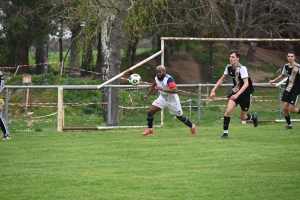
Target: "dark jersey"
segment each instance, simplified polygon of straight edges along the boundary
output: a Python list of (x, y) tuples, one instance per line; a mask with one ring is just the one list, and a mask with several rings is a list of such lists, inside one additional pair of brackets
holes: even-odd
[(290, 67), (289, 63), (285, 65), (284, 66), (282, 71), (282, 75), (288, 76), (285, 87), (288, 92), (300, 92), (300, 64), (296, 63), (294, 66)]
[(0, 72), (0, 92), (2, 92), (4, 88), (4, 78), (1, 71)]
[(254, 91), (252, 81), (248, 73), (248, 71), (246, 67), (239, 63), (236, 69), (233, 68), (231, 64), (228, 64), (225, 69), (224, 74), (227, 75), (231, 76), (233, 80), (233, 85), (234, 83), (232, 90), (235, 94), (236, 93), (241, 89), (244, 84), (243, 78), (248, 78), (248, 82), (249, 84), (245, 91), (240, 95), (246, 94), (244, 95), (252, 94)]

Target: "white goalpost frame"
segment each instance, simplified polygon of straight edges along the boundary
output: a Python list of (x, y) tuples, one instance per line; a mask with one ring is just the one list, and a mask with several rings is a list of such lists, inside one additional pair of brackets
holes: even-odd
[[(145, 63), (159, 55), (161, 55), (161, 65), (164, 65), (164, 41), (167, 40), (177, 40), (204, 41), (235, 41), (239, 42), (246, 41), (264, 41), (275, 42), (280, 41), (299, 42), (300, 40), (300, 39), (278, 38), (274, 39), (268, 38), (204, 38), (182, 37), (161, 37), (161, 50), (146, 59), (135, 65), (124, 71), (100, 85), (96, 86), (98, 90), (99, 89), (124, 75), (125, 74), (140, 66)], [(57, 130), (62, 132), (63, 128), (64, 115), (63, 108), (63, 88), (58, 89), (58, 125)], [(87, 128), (86, 130), (96, 130), (107, 129), (128, 128), (135, 128), (146, 127), (144, 126), (118, 126), (102, 127), (98, 126), (100, 127)], [(162, 109), (161, 114), (161, 126), (163, 125), (164, 121), (163, 113), (164, 113)], [(282, 80), (281, 82), (276, 84), (276, 87), (279, 87), (284, 81)], [(199, 103), (198, 101), (198, 105), (199, 107)], [(79, 130), (83, 130), (85, 129), (81, 129)], [(80, 129), (75, 129), (78, 130)]]

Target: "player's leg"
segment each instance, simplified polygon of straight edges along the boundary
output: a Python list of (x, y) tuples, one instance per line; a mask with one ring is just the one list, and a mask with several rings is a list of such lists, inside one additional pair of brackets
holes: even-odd
[(289, 109), (290, 105), (289, 107), (290, 104), (287, 102), (282, 102), (282, 105), (284, 116), (287, 124), (288, 125), (283, 128), (286, 129), (292, 129), (292, 125), (290, 115)]
[(183, 122), (186, 126), (190, 127), (192, 137), (193, 136), (197, 135), (196, 134), (196, 126), (197, 125), (193, 124), (192, 123), (186, 116), (182, 115), (180, 116), (176, 116), (177, 118), (178, 119)]
[(230, 121), (230, 117), (233, 111), (236, 106), (237, 105), (235, 101), (229, 100), (226, 111), (224, 115), (223, 122), (223, 135), (219, 138), (224, 139), (228, 138), (228, 130)]
[(291, 93), (291, 100), (288, 106), (288, 111), (291, 113), (295, 113), (299, 114), (299, 109), (295, 106), (298, 104), (298, 100), (299, 94), (295, 93)]
[(141, 134), (145, 136), (145, 135), (152, 134), (154, 132), (153, 127), (154, 114), (159, 111), (163, 109), (165, 106), (165, 101), (161, 98), (159, 96), (159, 98), (155, 100), (149, 108), (147, 114), (147, 122), (148, 128)]
[(290, 117), (289, 106), (289, 105), (291, 101), (291, 93), (285, 90), (283, 93), (281, 101), (282, 101), (282, 105), (283, 111), (287, 125), (287, 126), (284, 127), (284, 129), (292, 129), (292, 125)]
[(191, 133), (192, 136), (196, 135), (196, 125), (191, 122), (187, 117), (183, 115), (183, 113), (179, 98), (176, 98), (174, 102), (166, 102), (166, 105), (169, 110), (170, 113), (175, 115), (177, 118), (178, 119), (182, 122), (187, 126), (190, 127)]
[(3, 139), (3, 140), (7, 140), (11, 139), (11, 138), (8, 128), (6, 121), (0, 112), (0, 126), (3, 133), (4, 134)]
[(255, 128), (256, 127), (257, 127), (259, 122), (258, 118), (258, 114), (256, 112), (252, 114), (248, 114), (252, 100), (252, 94), (248, 94), (250, 95), (243, 95), (243, 96), (239, 98), (239, 102), (241, 110), (240, 115), (240, 119), (243, 120), (252, 120)]

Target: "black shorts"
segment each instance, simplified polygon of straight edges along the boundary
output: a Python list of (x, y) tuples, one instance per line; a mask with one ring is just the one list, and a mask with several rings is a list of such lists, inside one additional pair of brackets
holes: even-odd
[(299, 93), (292, 93), (285, 90), (283, 93), (281, 100), (282, 102), (286, 102), (293, 105), (296, 105), (298, 101)]
[[(244, 95), (240, 95), (236, 100), (234, 100), (236, 104), (237, 105), (235, 106), (240, 105), (241, 110), (246, 111), (248, 111), (250, 107), (252, 99), (252, 94), (242, 94)], [(227, 97), (229, 98), (233, 95), (237, 93), (233, 93), (233, 92)]]

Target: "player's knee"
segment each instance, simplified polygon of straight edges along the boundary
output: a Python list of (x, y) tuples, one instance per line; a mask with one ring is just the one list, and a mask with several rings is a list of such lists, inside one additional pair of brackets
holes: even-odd
[(228, 107), (225, 113), (225, 116), (230, 116), (233, 110), (234, 109), (230, 109)]
[(297, 113), (299, 111), (294, 107), (290, 107), (289, 106), (288, 111), (292, 113)]
[(178, 120), (179, 119), (180, 121), (184, 121), (185, 120), (185, 116), (183, 115), (179, 116), (176, 116)]

